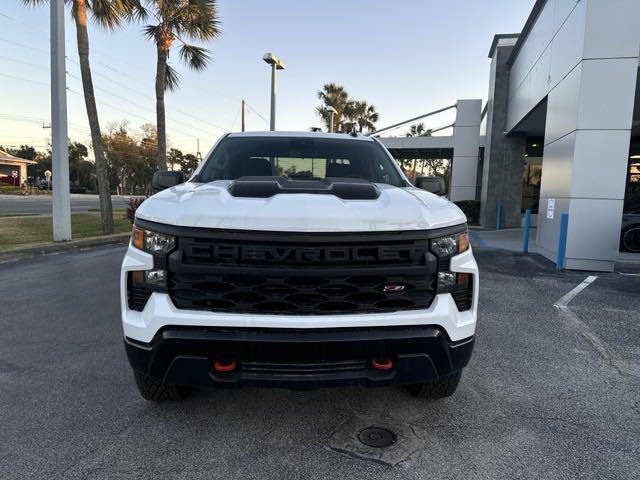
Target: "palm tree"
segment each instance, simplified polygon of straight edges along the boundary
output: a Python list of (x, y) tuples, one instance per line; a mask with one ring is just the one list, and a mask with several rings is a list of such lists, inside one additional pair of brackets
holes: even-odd
[(324, 103), (316, 108), (317, 113), (324, 122), (328, 131), (329, 130), (331, 113), (329, 111), (329, 107), (335, 108), (336, 112), (334, 120), (334, 130), (338, 132), (343, 132), (347, 126), (345, 124), (348, 112), (351, 107), (351, 102), (345, 88), (334, 83), (328, 83), (323, 86), (322, 90), (317, 92), (317, 96)]
[(431, 129), (425, 129), (424, 122), (423, 124), (422, 122), (417, 124), (411, 125), (410, 130), (406, 133), (406, 137), (427, 136), (431, 136), (433, 130)]
[[(66, 4), (71, 4), (72, 14), (76, 28), (76, 37), (82, 81), (84, 96), (95, 159), (100, 205), (103, 235), (113, 233), (113, 218), (109, 175), (101, 135), (89, 59), (89, 40), (87, 26), (87, 14), (90, 13), (94, 21), (100, 26), (109, 30), (113, 30), (121, 26), (125, 20), (132, 18), (136, 12), (139, 5), (137, 0), (65, 0)], [(21, 0), (25, 5), (36, 6), (47, 3), (48, 0)]]
[(166, 90), (173, 91), (179, 86), (179, 75), (167, 62), (172, 46), (176, 43), (180, 44), (178, 54), (180, 59), (190, 68), (195, 71), (203, 71), (211, 59), (205, 48), (188, 43), (194, 41), (209, 41), (218, 37), (220, 33), (218, 11), (216, 0), (145, 0), (144, 2), (155, 22), (144, 27), (144, 32), (147, 37), (155, 42), (157, 53), (157, 66), (155, 84), (157, 124), (157, 145), (158, 165), (159, 169), (166, 169), (167, 142), (166, 137), (166, 122), (164, 96)]
[(350, 119), (357, 128), (359, 133), (369, 133), (375, 131), (375, 123), (379, 120), (379, 115), (376, 111), (374, 106), (369, 104), (365, 101), (353, 101), (348, 112)]

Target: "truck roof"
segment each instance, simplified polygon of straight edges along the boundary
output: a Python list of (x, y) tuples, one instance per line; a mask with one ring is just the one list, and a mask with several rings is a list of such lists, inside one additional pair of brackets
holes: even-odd
[(228, 137), (288, 137), (311, 138), (340, 139), (347, 139), (357, 141), (367, 141), (371, 142), (373, 141), (372, 137), (365, 136), (361, 134), (354, 136), (350, 134), (342, 133), (312, 132), (308, 131), (254, 131), (250, 132), (237, 132), (229, 134)]

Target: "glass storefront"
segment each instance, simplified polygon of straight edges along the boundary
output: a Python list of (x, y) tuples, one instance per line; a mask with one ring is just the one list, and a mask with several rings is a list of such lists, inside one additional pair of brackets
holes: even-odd
[(528, 209), (531, 209), (532, 214), (537, 214), (539, 208), (540, 186), (541, 180), (544, 143), (543, 137), (528, 137), (527, 142), (526, 151), (523, 157), (524, 166), (523, 166), (522, 189), (522, 214)]
[(640, 212), (640, 138), (636, 137), (632, 137), (630, 148), (630, 154), (626, 193), (625, 194), (624, 213), (636, 213)]

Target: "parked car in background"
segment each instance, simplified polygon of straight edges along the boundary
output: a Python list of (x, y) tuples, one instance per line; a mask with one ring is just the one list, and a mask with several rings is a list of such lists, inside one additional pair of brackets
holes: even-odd
[(640, 208), (623, 215), (621, 235), (621, 250), (629, 252), (640, 253)]

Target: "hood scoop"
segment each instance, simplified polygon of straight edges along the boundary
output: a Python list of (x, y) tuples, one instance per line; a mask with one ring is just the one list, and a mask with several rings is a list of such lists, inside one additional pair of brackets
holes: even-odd
[(376, 200), (380, 195), (380, 190), (376, 185), (364, 179), (348, 178), (328, 178), (313, 180), (306, 180), (288, 179), (283, 177), (261, 176), (245, 176), (234, 181), (226, 188), (233, 197), (256, 198), (268, 198), (280, 194), (316, 194), (333, 195), (344, 200)]

